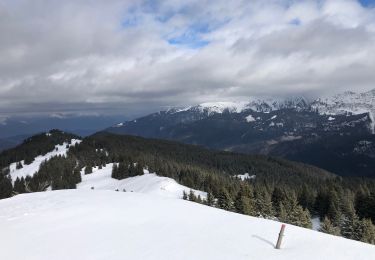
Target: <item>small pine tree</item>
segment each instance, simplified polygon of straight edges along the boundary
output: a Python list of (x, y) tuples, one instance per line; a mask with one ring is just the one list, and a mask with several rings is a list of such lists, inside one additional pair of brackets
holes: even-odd
[(200, 195), (198, 195), (196, 201), (198, 203), (202, 204), (202, 199)]
[(365, 219), (365, 218), (358, 222), (356, 237), (357, 240), (368, 243), (373, 244), (375, 244), (375, 227), (370, 219)]
[(112, 171), (111, 176), (112, 178), (116, 179), (120, 178), (118, 176), (118, 165), (115, 163), (113, 163)]
[(355, 213), (354, 211), (347, 215), (342, 215), (341, 219), (340, 224), (341, 235), (346, 238), (352, 239), (356, 239), (356, 235), (359, 219)]
[(84, 170), (85, 176), (87, 174), (91, 174), (93, 171), (92, 167), (93, 166), (89, 165), (85, 167), (85, 172)]
[(339, 227), (335, 227), (332, 223), (328, 217), (325, 217), (320, 227), (319, 231), (325, 233), (338, 236), (340, 235), (340, 231)]
[(20, 169), (23, 168), (22, 162), (17, 162), (16, 165), (16, 169)]
[(212, 193), (210, 192), (208, 192), (207, 195), (206, 205), (210, 206), (214, 206), (215, 204), (215, 199)]
[(193, 191), (194, 190), (190, 190), (188, 198), (190, 202), (191, 201), (196, 202), (197, 200), (197, 198)]
[(183, 196), (182, 197), (184, 200), (188, 200), (188, 196), (185, 190), (183, 192)]
[(217, 206), (222, 209), (230, 211), (233, 209), (233, 203), (231, 198), (229, 194), (226, 189), (222, 189), (218, 196)]

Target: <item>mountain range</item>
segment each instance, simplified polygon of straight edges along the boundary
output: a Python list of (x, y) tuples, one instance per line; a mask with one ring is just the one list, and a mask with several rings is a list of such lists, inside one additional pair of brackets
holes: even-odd
[(155, 113), (130, 121), (122, 122), (105, 130), (117, 134), (127, 134), (179, 141), (184, 143), (201, 145), (213, 149), (255, 154), (263, 154), (281, 157), (315, 165), (340, 175), (375, 176), (375, 137), (374, 132), (375, 90), (361, 93), (347, 92), (328, 97), (322, 97), (312, 101), (300, 97), (281, 99), (268, 98), (234, 102), (213, 102), (182, 108), (175, 108)]

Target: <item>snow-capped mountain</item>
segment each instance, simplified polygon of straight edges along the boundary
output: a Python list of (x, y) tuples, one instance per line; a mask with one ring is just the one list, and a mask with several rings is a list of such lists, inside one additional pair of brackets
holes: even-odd
[(311, 103), (311, 109), (316, 110), (322, 114), (328, 114), (333, 115), (350, 113), (353, 114), (361, 114), (368, 113), (371, 119), (371, 128), (374, 132), (375, 123), (374, 121), (375, 109), (375, 89), (367, 92), (357, 93), (349, 91), (339, 94), (330, 97), (320, 98)]
[(278, 98), (264, 97), (266, 98), (252, 98), (247, 101), (232, 101), (212, 102), (208, 102), (200, 104), (195, 106), (191, 106), (183, 108), (176, 108), (168, 110), (167, 112), (172, 113), (178, 113), (190, 111), (193, 112), (198, 112), (209, 115), (212, 115), (216, 113), (220, 114), (225, 112), (232, 113), (241, 113), (248, 110), (251, 110), (259, 112), (269, 112), (277, 110), (290, 108), (293, 109), (307, 109), (309, 102), (305, 98), (301, 97), (297, 97), (284, 99)]
[[(114, 133), (136, 135), (148, 137), (175, 140), (191, 144), (203, 145), (210, 148), (240, 152), (270, 154), (317, 165), (338, 174), (348, 175), (352, 173), (364, 175), (375, 175), (372, 169), (375, 147), (374, 123), (375, 101), (375, 90), (362, 93), (347, 92), (331, 97), (320, 98), (312, 101), (302, 97), (297, 97), (284, 99), (270, 98), (257, 99), (252, 97), (249, 101), (227, 102), (213, 102), (182, 108), (176, 108), (163, 111), (139, 118), (135, 120), (121, 123), (106, 130)], [(367, 143), (366, 149), (357, 149), (363, 143)], [(357, 165), (348, 167), (347, 163), (355, 161)], [(354, 155), (358, 159), (352, 160)]]

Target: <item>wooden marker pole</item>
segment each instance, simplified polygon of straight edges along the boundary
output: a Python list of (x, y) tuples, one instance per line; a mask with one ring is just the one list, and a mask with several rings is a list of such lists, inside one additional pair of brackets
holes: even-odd
[(276, 249), (280, 249), (282, 241), (283, 235), (284, 237), (285, 224), (282, 224), (280, 232), (278, 238), (276, 246)]

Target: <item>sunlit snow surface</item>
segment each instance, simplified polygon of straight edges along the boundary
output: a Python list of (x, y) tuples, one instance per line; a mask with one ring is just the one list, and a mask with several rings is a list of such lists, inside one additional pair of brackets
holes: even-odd
[[(182, 198), (183, 192), (190, 193), (190, 188), (179, 184), (174, 180), (170, 178), (158, 176), (153, 173), (149, 173), (146, 169), (144, 175), (132, 177), (121, 180), (111, 178), (111, 174), (113, 165), (112, 162), (101, 169), (94, 168), (92, 174), (82, 175), (82, 182), (77, 185), (77, 189), (90, 189), (101, 190), (122, 191), (143, 193), (160, 196), (174, 198)], [(204, 192), (193, 190), (196, 196), (200, 195), (202, 198), (206, 198), (206, 193)]]
[(10, 199), (0, 200), (0, 259), (9, 260), (116, 260), (133, 259), (146, 260), (150, 259), (195, 260), (222, 260), (226, 259), (243, 260), (254, 259), (258, 260), (267, 259), (289, 260), (293, 259), (314, 260), (318, 259), (363, 260), (375, 259), (375, 246), (328, 235), (310, 230), (287, 225), (281, 251), (274, 248), (281, 223), (233, 213), (178, 199), (173, 199), (148, 194), (92, 190), (65, 190), (18, 195)]

